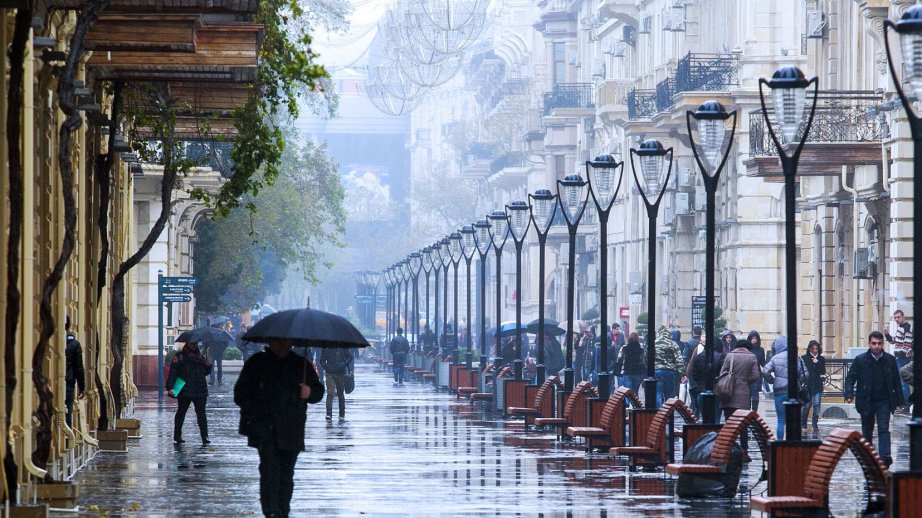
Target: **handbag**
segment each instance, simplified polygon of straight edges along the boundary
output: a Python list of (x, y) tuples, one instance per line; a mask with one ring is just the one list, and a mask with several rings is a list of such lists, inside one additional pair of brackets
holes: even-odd
[(735, 379), (733, 373), (733, 368), (734, 356), (730, 354), (730, 365), (727, 371), (721, 373), (717, 378), (715, 382), (714, 389), (715, 394), (720, 401), (727, 401), (733, 396), (735, 385)]
[(355, 385), (354, 374), (351, 370), (345, 374), (345, 383), (344, 390), (346, 394), (350, 394), (354, 391)]
[(802, 358), (798, 356), (798, 397), (802, 403), (806, 403), (810, 398), (811, 395), (807, 380), (808, 374), (806, 367)]

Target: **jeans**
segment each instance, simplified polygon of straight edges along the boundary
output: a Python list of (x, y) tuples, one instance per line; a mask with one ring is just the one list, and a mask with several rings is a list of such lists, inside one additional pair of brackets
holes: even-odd
[(209, 374), (209, 382), (213, 385), (215, 381), (215, 376), (217, 376), (217, 382), (220, 383), (222, 382), (222, 370), (223, 358), (218, 358), (216, 359), (212, 359), (213, 364), (213, 368)]
[(807, 418), (812, 405), (813, 411), (812, 421), (814, 430), (817, 428), (819, 416), (821, 409), (821, 405), (822, 391), (816, 391), (805, 401), (802, 412), (802, 427), (806, 429), (807, 423)]
[(294, 470), (299, 451), (278, 450), (276, 441), (270, 439), (258, 448), (260, 462), (259, 466), (260, 480), (260, 500), (263, 513), (266, 517), (288, 517), (290, 512), (290, 503), (293, 492), (293, 484)]
[(178, 406), (174, 421), (174, 441), (181, 439), (184, 420), (190, 404), (195, 406), (194, 408), (201, 437), (203, 442), (208, 439), (208, 430), (206, 414), (206, 404), (207, 396), (192, 398), (184, 397), (181, 395), (177, 398)]
[(403, 383), (405, 370), (405, 362), (399, 362), (399, 363), (395, 361), (393, 364), (394, 381), (401, 384)]
[(632, 390), (635, 394), (638, 394), (642, 383), (643, 375), (639, 374), (627, 374), (619, 377), (620, 383), (624, 386)]
[[(901, 380), (901, 384), (903, 396), (903, 400), (908, 408), (910, 398), (910, 394), (911, 390), (909, 385), (904, 381)], [(911, 362), (905, 356), (901, 355), (901, 356), (896, 358), (897, 368), (900, 369), (906, 365)]]
[(345, 373), (341, 374), (333, 374), (328, 372), (325, 374), (326, 388), (326, 416), (332, 416), (332, 406), (333, 402), (332, 397), (336, 396), (338, 400), (339, 415), (340, 419), (345, 417)]
[(788, 398), (788, 390), (784, 390), (779, 393), (779, 391), (775, 391), (774, 395), (775, 409), (777, 417), (776, 438), (778, 440), (784, 440), (785, 422), (785, 408), (784, 403)]
[(655, 369), (655, 377), (657, 381), (657, 388), (656, 401), (657, 407), (661, 407), (666, 399), (677, 397), (679, 389), (678, 383), (679, 377), (675, 371), (662, 369)]
[(880, 401), (872, 401), (870, 404), (870, 411), (861, 415), (862, 433), (868, 441), (872, 440), (875, 422), (876, 418), (878, 429), (878, 446), (877, 450), (881, 458), (886, 460), (891, 458), (891, 440), (889, 427), (891, 414), (889, 399)]
[(67, 383), (66, 386), (65, 398), (66, 414), (66, 423), (69, 427), (73, 425), (71, 423), (72, 419), (72, 412), (74, 400), (75, 390), (75, 383)]

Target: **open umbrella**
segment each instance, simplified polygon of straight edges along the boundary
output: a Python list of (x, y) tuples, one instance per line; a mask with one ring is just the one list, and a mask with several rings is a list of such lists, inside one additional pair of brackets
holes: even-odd
[(280, 311), (266, 316), (247, 331), (243, 336), (244, 340), (266, 343), (274, 338), (291, 340), (292, 345), (319, 348), (342, 348), (365, 347), (370, 346), (363, 335), (346, 319), (337, 315), (310, 308)]
[(235, 338), (229, 333), (223, 329), (212, 327), (202, 327), (190, 330), (181, 333), (174, 341), (178, 342), (188, 343), (193, 342), (203, 342), (207, 345), (226, 346), (231, 346), (235, 344)]
[[(508, 321), (501, 324), (499, 328), (499, 336), (504, 337), (508, 337), (515, 336), (516, 332), (516, 322), (512, 321)], [(527, 332), (527, 328), (523, 323), (520, 327), (523, 332)], [(494, 330), (494, 336), (496, 333)]]
[[(559, 322), (550, 318), (544, 318), (544, 334), (550, 336), (560, 336), (566, 334), (565, 330), (559, 327)], [(527, 324), (527, 331), (532, 334), (538, 334), (540, 322), (538, 318)]]

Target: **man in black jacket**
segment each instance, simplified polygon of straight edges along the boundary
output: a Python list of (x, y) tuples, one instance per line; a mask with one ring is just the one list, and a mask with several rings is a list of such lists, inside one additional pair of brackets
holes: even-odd
[(876, 419), (878, 429), (878, 452), (888, 467), (892, 464), (889, 427), (891, 414), (898, 408), (904, 405), (900, 376), (894, 356), (884, 351), (884, 337), (882, 333), (875, 331), (869, 335), (869, 350), (856, 357), (846, 377), (844, 391), (844, 395), (847, 402), (855, 401), (856, 409), (861, 417), (863, 435), (870, 441), (872, 437)]
[(79, 388), (79, 395), (82, 396), (85, 390), (85, 372), (83, 360), (83, 354), (81, 345), (76, 336), (71, 330), (71, 323), (68, 316), (65, 321), (66, 343), (65, 349), (66, 365), (66, 372), (65, 376), (66, 386), (65, 400), (66, 410), (66, 424), (71, 427), (71, 417), (76, 388)]
[(294, 469), (298, 454), (305, 449), (304, 441), (307, 404), (321, 402), (325, 390), (311, 363), (302, 357), (291, 354), (291, 342), (283, 339), (271, 339), (268, 350), (257, 353), (245, 363), (234, 388), (234, 401), (241, 409), (239, 433), (248, 437), (248, 445), (257, 448), (260, 459), (260, 498), (263, 514), (268, 517), (289, 517), (293, 485)]
[(392, 339), (389, 348), (393, 363), (394, 382), (402, 386), (404, 377), (405, 365), (410, 348), (408, 340), (403, 335), (403, 329), (399, 326), (396, 331), (397, 335)]

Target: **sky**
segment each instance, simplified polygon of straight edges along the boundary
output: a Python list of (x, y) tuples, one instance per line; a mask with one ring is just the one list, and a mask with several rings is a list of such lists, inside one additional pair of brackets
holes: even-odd
[(338, 33), (332, 33), (324, 31), (318, 31), (314, 36), (314, 46), (320, 55), (320, 60), (332, 74), (341, 68), (349, 66), (363, 58), (376, 33), (376, 24), (386, 10), (387, 6), (392, 4), (394, 0), (350, 0), (353, 10), (349, 18), (350, 26), (349, 31)]

